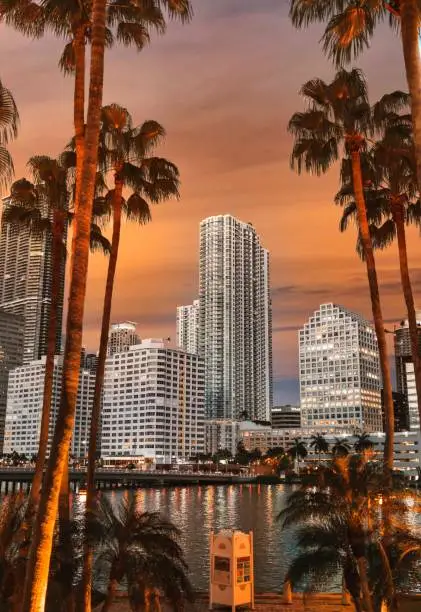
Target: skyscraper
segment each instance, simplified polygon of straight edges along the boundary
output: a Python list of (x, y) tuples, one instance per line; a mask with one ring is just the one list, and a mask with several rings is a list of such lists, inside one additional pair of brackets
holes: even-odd
[(136, 323), (128, 321), (123, 322), (111, 325), (108, 342), (107, 354), (110, 355), (120, 352), (129, 350), (130, 347), (139, 343), (140, 339), (136, 332)]
[[(419, 430), (419, 426), (418, 399), (416, 389), (414, 367), (412, 358), (411, 343), (408, 322), (406, 320), (401, 322), (401, 326), (394, 330), (394, 342), (397, 388), (398, 393), (403, 393), (407, 400), (409, 428), (412, 430)], [(418, 334), (418, 346), (419, 352), (421, 355), (421, 313), (417, 312)]]
[(10, 371), (22, 364), (23, 357), (24, 319), (20, 316), (0, 310), (0, 453), (3, 453), (3, 447), (8, 384), (9, 375)]
[(381, 377), (377, 341), (372, 325), (360, 315), (352, 312), (340, 306), (331, 303), (321, 305), (299, 332), (300, 395), (301, 399), (301, 426), (323, 430), (334, 427), (344, 430), (360, 429), (368, 432), (382, 430)]
[(188, 352), (197, 353), (198, 349), (199, 321), (199, 300), (194, 300), (192, 304), (177, 307), (177, 316), (176, 327), (177, 345)]
[(269, 252), (261, 246), (259, 237), (252, 225), (238, 220), (230, 215), (208, 217), (200, 223), (199, 353), (205, 358), (206, 394), (206, 417), (214, 419), (238, 419), (244, 417), (269, 421), (272, 402), (272, 327), (269, 267)]
[[(52, 265), (51, 236), (47, 233), (32, 233), (26, 228), (19, 228), (2, 220), (0, 235), (0, 308), (7, 312), (23, 317), (24, 323), (24, 343), (23, 362), (27, 363), (37, 359), (46, 354), (48, 327), (51, 303), (51, 281)], [(60, 297), (57, 304), (58, 312), (58, 324), (56, 346), (56, 352), (61, 353), (61, 330), (64, 292), (65, 264), (63, 257), (61, 276), (61, 288)], [(4, 199), (3, 208), (7, 207), (8, 199)]]

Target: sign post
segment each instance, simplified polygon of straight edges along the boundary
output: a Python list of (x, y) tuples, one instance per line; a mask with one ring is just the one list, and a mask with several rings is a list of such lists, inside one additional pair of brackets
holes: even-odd
[(247, 533), (235, 531), (222, 531), (215, 535), (212, 531), (210, 535), (210, 580), (209, 609), (212, 610), (213, 604), (231, 606), (232, 612), (236, 611), (236, 606), (250, 604), (254, 611), (254, 570), (253, 547), (253, 532)]

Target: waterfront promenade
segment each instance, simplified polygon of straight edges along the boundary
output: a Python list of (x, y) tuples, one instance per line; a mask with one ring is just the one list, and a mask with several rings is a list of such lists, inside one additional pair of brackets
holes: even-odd
[[(211, 473), (205, 472), (159, 471), (161, 470), (144, 471), (100, 468), (96, 470), (96, 485), (98, 489), (131, 488), (154, 486), (172, 486), (223, 484), (244, 484), (256, 482), (257, 478), (255, 476), (222, 472)], [(0, 467), (0, 490), (6, 493), (29, 489), (33, 476), (34, 468), (12, 467)], [(69, 485), (75, 491), (84, 486), (86, 479), (86, 471), (82, 469), (69, 469)]]

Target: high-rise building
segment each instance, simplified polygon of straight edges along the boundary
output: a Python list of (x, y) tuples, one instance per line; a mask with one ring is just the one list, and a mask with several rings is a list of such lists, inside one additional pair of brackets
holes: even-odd
[[(412, 430), (418, 430), (420, 425), (419, 423), (418, 400), (415, 383), (415, 378), (408, 321), (401, 321), (401, 325), (394, 330), (394, 341), (395, 357), (396, 373), (397, 391), (406, 397), (408, 406), (408, 414), (409, 428)], [(421, 313), (417, 311), (418, 337), (418, 347), (419, 353), (421, 356)]]
[(301, 426), (301, 411), (299, 407), (290, 405), (282, 405), (280, 406), (273, 406), (271, 413), (271, 420), (272, 428), (277, 429), (299, 429)]
[(0, 309), (0, 453), (3, 453), (3, 446), (7, 397), (8, 381), (10, 371), (22, 364), (23, 356), (23, 343), (24, 321), (21, 316), (6, 312)]
[[(51, 286), (52, 264), (51, 236), (47, 233), (30, 232), (28, 228), (18, 227), (2, 220), (0, 235), (0, 308), (6, 311), (23, 317), (24, 323), (24, 345), (23, 362), (27, 363), (37, 359), (46, 354), (48, 328), (51, 304)], [(65, 269), (65, 263), (63, 258), (60, 280), (60, 296), (56, 305), (58, 309), (58, 324), (56, 344), (56, 352), (61, 353), (61, 333), (64, 291)], [(3, 209), (8, 206), (9, 199), (5, 198), (3, 202)]]
[(360, 315), (352, 312), (340, 306), (330, 303), (321, 305), (299, 332), (299, 346), (301, 422), (303, 427), (317, 428), (322, 431), (329, 427), (336, 427), (342, 430), (360, 429), (369, 432), (382, 430), (381, 377), (377, 340), (372, 325)]
[[(30, 456), (37, 453), (41, 423), (46, 357), (39, 359), (17, 368), (10, 372), (8, 390), (4, 446), (4, 453), (10, 453), (16, 451)], [(88, 451), (90, 419), (94, 390), (95, 376), (91, 371), (80, 370), (75, 422), (70, 453), (80, 458), (85, 457)], [(62, 373), (63, 360), (62, 356), (56, 356), (54, 366), (53, 393), (51, 407), (49, 443), (51, 443), (54, 427), (61, 401)]]
[(108, 342), (107, 354), (110, 355), (129, 350), (130, 347), (139, 343), (140, 339), (136, 332), (136, 323), (128, 321), (114, 324), (110, 327)]
[(105, 371), (102, 420), (102, 432), (101, 447), (103, 456), (121, 456), (128, 457), (143, 456), (152, 459), (158, 463), (170, 463), (188, 458), (204, 451), (204, 361), (199, 356), (179, 349), (169, 348), (163, 340), (149, 339), (131, 347), (126, 351), (113, 354), (107, 358)]
[(177, 307), (176, 333), (177, 339), (177, 346), (191, 353), (197, 353), (198, 349), (199, 319), (199, 300), (195, 300), (192, 304)]
[[(409, 419), (409, 414), (408, 399), (405, 394), (393, 391), (392, 393), (394, 410), (394, 432), (402, 432), (410, 430)], [(384, 397), (384, 389), (381, 390), (382, 405), (384, 409), (385, 398)], [(385, 428), (385, 411), (383, 408), (383, 431)], [(418, 414), (418, 408), (417, 411)]]
[(230, 215), (208, 217), (200, 223), (199, 352), (205, 359), (206, 393), (206, 418), (235, 420), (246, 414), (253, 419), (269, 421), (272, 404), (272, 323), (269, 268), (269, 252), (261, 246), (259, 237), (252, 225), (238, 220)]

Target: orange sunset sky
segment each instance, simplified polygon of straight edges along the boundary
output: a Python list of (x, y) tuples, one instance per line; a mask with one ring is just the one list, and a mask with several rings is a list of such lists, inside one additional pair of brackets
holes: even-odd
[[(364, 268), (354, 251), (355, 229), (342, 236), (338, 230), (339, 209), (331, 202), (338, 183), (337, 168), (322, 178), (295, 175), (289, 168), (290, 138), (285, 130), (290, 115), (303, 107), (298, 92), (302, 82), (317, 75), (328, 80), (335, 72), (318, 45), (321, 30), (316, 27), (302, 33), (289, 25), (287, 0), (191, 0), (196, 14), (191, 24), (183, 26), (170, 22), (166, 37), (153, 37), (151, 45), (141, 53), (117, 47), (106, 55), (104, 103), (116, 102), (128, 108), (137, 124), (148, 118), (160, 121), (168, 132), (166, 144), (159, 151), (178, 165), (182, 177), (181, 200), (154, 207), (153, 221), (148, 227), (124, 226), (115, 292), (113, 320), (134, 320), (142, 337), (175, 337), (175, 306), (191, 302), (197, 295), (198, 273), (198, 223), (208, 215), (230, 213), (254, 225), (271, 254), (275, 399), (284, 402), (298, 400), (297, 365), (297, 329), (321, 302), (333, 301), (371, 316)], [(35, 154), (58, 155), (72, 134), (72, 80), (61, 75), (56, 65), (64, 42), (47, 37), (40, 41), (30, 41), (3, 26), (0, 37), (1, 79), (14, 93), (21, 116), (20, 136), (11, 148), (16, 163), (16, 179), (24, 175), (27, 158)], [(373, 101), (387, 91), (405, 87), (404, 70), (399, 38), (386, 27), (378, 29), (371, 49), (354, 64), (365, 69)], [(84, 341), (89, 350), (97, 350), (106, 265), (105, 259), (98, 255), (91, 258)], [(391, 326), (405, 314), (394, 247), (378, 258), (385, 318)], [(411, 229), (409, 247), (415, 293), (421, 288), (421, 262), (418, 233)]]

